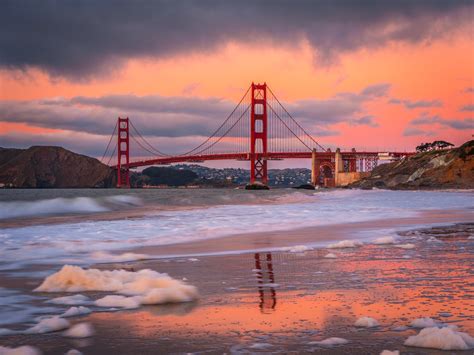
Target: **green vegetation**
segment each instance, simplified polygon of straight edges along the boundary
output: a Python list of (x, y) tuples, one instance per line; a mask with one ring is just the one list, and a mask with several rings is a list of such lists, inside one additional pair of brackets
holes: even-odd
[(196, 181), (198, 177), (197, 174), (189, 170), (180, 169), (176, 169), (171, 167), (150, 167), (143, 170), (141, 174), (136, 177), (136, 186), (152, 185), (155, 186), (159, 185), (176, 186), (182, 186), (190, 184)]
[(435, 141), (431, 143), (423, 143), (416, 147), (416, 151), (419, 152), (423, 152), (442, 149), (455, 146), (453, 144), (445, 141)]

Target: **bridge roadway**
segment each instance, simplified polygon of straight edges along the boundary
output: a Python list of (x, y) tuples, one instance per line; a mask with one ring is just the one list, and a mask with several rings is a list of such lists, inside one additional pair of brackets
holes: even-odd
[[(213, 160), (237, 160), (246, 161), (250, 160), (250, 153), (221, 153), (219, 154), (191, 155), (180, 155), (133, 161), (128, 164), (122, 163), (122, 168), (127, 168), (131, 169), (145, 166), (156, 165), (166, 165), (176, 163), (212, 161)], [(306, 152), (269, 152), (265, 154), (267, 160), (300, 159), (312, 159), (312, 151)], [(379, 152), (341, 152), (343, 160), (366, 159), (374, 159), (379, 156)], [(316, 159), (321, 160), (330, 160), (335, 157), (335, 152), (316, 152)], [(398, 158), (411, 155), (415, 153), (399, 152), (388, 152), (392, 158)], [(258, 158), (264, 155), (262, 153), (257, 153)]]

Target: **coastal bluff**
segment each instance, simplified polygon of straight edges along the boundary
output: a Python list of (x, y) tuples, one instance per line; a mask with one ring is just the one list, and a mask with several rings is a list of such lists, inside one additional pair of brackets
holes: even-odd
[(115, 180), (115, 175), (114, 170), (94, 158), (72, 152), (61, 147), (51, 146), (33, 146), (27, 149), (20, 149), (0, 148), (0, 185), (7, 187), (22, 188), (92, 188), (97, 187), (101, 188), (114, 186)]
[(373, 170), (369, 176), (350, 185), (350, 187), (368, 189), (374, 188), (393, 189), (474, 189), (474, 139), (457, 148), (445, 150), (436, 150), (420, 153), (404, 159), (394, 162), (380, 165)]

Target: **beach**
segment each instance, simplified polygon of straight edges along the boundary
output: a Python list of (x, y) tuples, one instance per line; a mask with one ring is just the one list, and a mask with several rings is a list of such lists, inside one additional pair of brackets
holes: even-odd
[[(1, 328), (9, 330), (0, 334), (0, 346), (32, 345), (48, 354), (62, 354), (73, 348), (87, 354), (100, 354), (114, 351), (122, 353), (317, 353), (379, 354), (382, 350), (398, 350), (404, 353), (428, 354), (445, 353), (441, 350), (403, 345), (407, 339), (418, 334), (423, 327), (416, 327), (416, 320), (429, 318), (441, 328), (456, 325), (459, 332), (474, 335), (474, 226), (471, 191), (424, 192), (334, 191), (321, 194), (279, 191), (260, 199), (233, 192), (221, 203), (203, 203), (204, 192), (191, 192), (188, 202), (168, 209), (145, 202), (129, 210), (113, 211), (109, 205), (107, 211), (54, 215), (24, 216), (6, 221), (1, 230), (3, 245), (0, 276)], [(140, 304), (133, 309), (97, 306), (97, 300), (120, 291), (88, 290), (78, 292), (48, 291), (31, 292), (66, 264), (76, 265), (82, 269), (121, 270), (130, 274), (149, 269), (196, 288), (198, 295), (184, 301), (162, 304)], [(69, 326), (86, 322), (94, 328), (93, 335), (82, 338), (64, 337), (64, 329), (39, 335), (23, 331), (48, 316), (59, 315), (78, 304), (50, 303), (51, 299), (79, 294), (88, 297), (82, 305), (90, 309), (90, 313), (68, 318)], [(370, 327), (355, 326), (360, 317), (370, 317), (378, 323)], [(256, 224), (255, 210), (275, 223)], [(28, 257), (18, 258), (19, 252), (31, 252)], [(74, 247), (64, 249), (72, 240)]]

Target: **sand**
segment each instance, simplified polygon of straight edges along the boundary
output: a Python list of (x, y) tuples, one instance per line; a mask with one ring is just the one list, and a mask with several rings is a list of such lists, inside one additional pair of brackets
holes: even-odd
[[(223, 353), (252, 351), (308, 353), (315, 352), (365, 354), (378, 354), (385, 349), (398, 350), (402, 353), (445, 354), (437, 350), (411, 347), (403, 344), (410, 337), (418, 334), (421, 330), (410, 326), (413, 320), (428, 317), (445, 324), (457, 325), (461, 331), (474, 336), (474, 279), (471, 266), (474, 262), (474, 242), (468, 238), (474, 232), (474, 226), (466, 224), (453, 227), (442, 227), (415, 232), (405, 231), (396, 239), (399, 244), (413, 243), (416, 248), (407, 250), (391, 245), (365, 244), (356, 248), (307, 250), (303, 252), (280, 251), (227, 255), (165, 258), (121, 263), (99, 264), (93, 267), (105, 270), (121, 268), (134, 271), (148, 269), (167, 274), (176, 279), (184, 279), (199, 289), (200, 297), (197, 301), (171, 305), (145, 305), (133, 310), (106, 312), (94, 308), (91, 314), (67, 319), (73, 324), (86, 322), (94, 328), (94, 335), (85, 339), (71, 339), (61, 336), (61, 332), (41, 335), (14, 335), (0, 337), (0, 344), (4, 346), (34, 345), (46, 353), (64, 353), (73, 347), (86, 354), (111, 353), (181, 353), (190, 352)], [(400, 219), (315, 228), (270, 234), (256, 234), (237, 239), (233, 237), (182, 245), (181, 252), (199, 251), (207, 247), (219, 252), (241, 241), (240, 250), (304, 244), (324, 232), (322, 239), (331, 240), (338, 236), (400, 225)], [(430, 213), (423, 219), (405, 219), (401, 225), (408, 226), (426, 222), (470, 219), (470, 214), (465, 211), (457, 214)], [(380, 326), (371, 328), (357, 328), (354, 323), (361, 317), (375, 318)], [(145, 253), (169, 253), (178, 249), (177, 244), (164, 247), (135, 249)], [(41, 279), (26, 285), (24, 279), (22, 289), (31, 289), (39, 285)], [(106, 294), (84, 292), (94, 300)], [(429, 243), (428, 239), (434, 236), (443, 243)], [(347, 342), (324, 341), (331, 338), (343, 338)], [(330, 252), (337, 254), (335, 259), (323, 257)], [(53, 294), (51, 298), (67, 294)]]

